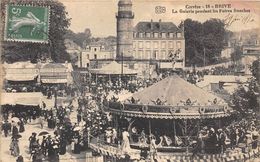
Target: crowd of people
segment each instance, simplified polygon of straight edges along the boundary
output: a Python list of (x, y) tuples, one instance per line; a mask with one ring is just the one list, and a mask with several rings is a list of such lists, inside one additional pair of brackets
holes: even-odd
[[(90, 137), (94, 137), (102, 134), (105, 143), (122, 148), (123, 152), (130, 148), (130, 142), (135, 142), (141, 145), (146, 146), (153, 144), (154, 148), (166, 146), (184, 146), (184, 141), (177, 136), (171, 137), (165, 134), (160, 134), (153, 133), (148, 135), (144, 130), (137, 131), (133, 128), (131, 133), (126, 130), (120, 130), (112, 124), (112, 118), (102, 112), (103, 101), (107, 99), (111, 92), (119, 96), (125, 93), (133, 93), (141, 90), (154, 84), (168, 75), (164, 75), (154, 79), (137, 79), (126, 84), (119, 83), (121, 81), (109, 82), (91, 82), (85, 90), (91, 93), (87, 95), (72, 85), (67, 86), (63, 85), (53, 85), (49, 86), (37, 84), (33, 85), (7, 85), (4, 89), (8, 92), (41, 92), (50, 99), (53, 97), (71, 97), (71, 100), (67, 101), (67, 105), (57, 105), (51, 108), (46, 108), (46, 104), (42, 103), (43, 107), (35, 106), (25, 106), (21, 109), (18, 105), (4, 107), (2, 112), (4, 121), (2, 124), (2, 128), (5, 137), (11, 136), (10, 150), (12, 155), (21, 159), (19, 144), (20, 133), (25, 132), (25, 125), (33, 121), (38, 120), (42, 130), (47, 122), (47, 128), (54, 130), (54, 136), (47, 132), (33, 133), (28, 140), (28, 144), (29, 152), (33, 161), (40, 161), (46, 158), (53, 161), (58, 161), (59, 155), (63, 155), (68, 151), (66, 146), (70, 146), (72, 153), (77, 154), (87, 149)], [(195, 147), (195, 152), (206, 153), (222, 153), (229, 148), (233, 149), (239, 147), (241, 143), (253, 149), (257, 148), (257, 142), (258, 134), (255, 121), (242, 120), (227, 127), (220, 129), (209, 127), (204, 127), (198, 134), (191, 145)], [(188, 81), (193, 84), (202, 80), (204, 76), (209, 74), (218, 75), (225, 75), (229, 74), (229, 70), (224, 70), (221, 68), (214, 68), (213, 70), (197, 71), (190, 72), (185, 70), (179, 75)], [(76, 123), (71, 122), (70, 116), (73, 111), (76, 111)], [(114, 95), (114, 99), (118, 99)]]
[(206, 126), (199, 132), (198, 141), (198, 147), (200, 147), (196, 150), (202, 153), (222, 153), (226, 151), (226, 149), (232, 149), (230, 150), (240, 147), (245, 147), (249, 149), (257, 149), (259, 134), (256, 127), (256, 120), (247, 120), (243, 119), (243, 120), (236, 122), (235, 122), (228, 126), (217, 130), (211, 127), (211, 128)]

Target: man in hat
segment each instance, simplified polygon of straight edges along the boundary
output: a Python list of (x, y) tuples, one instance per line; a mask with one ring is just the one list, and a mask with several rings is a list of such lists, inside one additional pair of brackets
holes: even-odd
[(22, 155), (20, 153), (16, 160), (16, 162), (24, 162), (24, 159)]
[(16, 125), (14, 125), (12, 131), (12, 137), (16, 137), (17, 136), (19, 131), (18, 130), (18, 129)]
[(8, 135), (9, 129), (9, 125), (7, 120), (5, 120), (2, 126), (2, 129), (4, 132), (5, 137), (9, 136)]
[(47, 154), (47, 141), (46, 136), (43, 136), (43, 138), (41, 144), (41, 149), (44, 156), (48, 155)]
[(31, 136), (29, 138), (29, 152), (32, 152), (32, 147), (34, 142), (36, 142), (36, 134), (34, 131)]

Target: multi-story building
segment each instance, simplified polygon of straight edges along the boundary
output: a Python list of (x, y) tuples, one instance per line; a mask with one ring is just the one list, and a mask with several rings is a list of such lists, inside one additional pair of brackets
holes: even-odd
[(135, 26), (134, 30), (133, 51), (133, 55), (135, 59), (146, 60), (150, 60), (150, 59), (154, 60), (167, 61), (171, 58), (174, 57), (176, 64), (180, 64), (181, 67), (184, 67), (185, 57), (185, 42), (183, 29), (177, 27), (174, 23), (170, 22), (162, 22), (160, 19), (157, 23), (152, 20), (149, 22), (140, 22)]
[(103, 44), (93, 42), (95, 43), (91, 43), (88, 45), (86, 47), (81, 53), (79, 56), (78, 61), (78, 67), (82, 67), (86, 68), (90, 66), (90, 60), (102, 60), (113, 59), (115, 58), (116, 48), (115, 46), (107, 46)]

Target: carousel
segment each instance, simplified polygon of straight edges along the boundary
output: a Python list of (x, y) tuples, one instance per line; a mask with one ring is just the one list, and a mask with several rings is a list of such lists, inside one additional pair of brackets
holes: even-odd
[[(143, 159), (153, 161), (178, 161), (182, 160), (187, 161), (204, 159), (215, 159), (226, 160), (229, 158), (237, 158), (237, 153), (231, 152), (228, 153), (222, 148), (217, 149), (217, 143), (211, 142), (205, 134), (209, 132), (221, 134), (222, 128), (229, 124), (231, 120), (231, 116), (235, 114), (225, 101), (211, 93), (203, 90), (188, 82), (176, 75), (174, 75), (160, 81), (149, 87), (132, 95), (131, 97), (123, 101), (113, 98), (108, 101), (104, 100), (104, 110), (111, 115), (113, 119), (109, 128), (117, 130), (118, 137), (117, 138), (119, 142), (100, 142), (103, 140), (93, 138), (90, 141), (90, 147), (105, 156), (115, 158), (119, 161), (127, 157), (127, 161)], [(116, 141), (112, 136), (112, 141)], [(229, 141), (224, 141), (228, 145)], [(244, 157), (241, 153), (239, 156)]]

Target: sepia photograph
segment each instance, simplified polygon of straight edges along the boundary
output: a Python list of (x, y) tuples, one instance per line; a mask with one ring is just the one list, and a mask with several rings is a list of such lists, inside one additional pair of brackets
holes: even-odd
[(217, 1), (201, 0), (196, 1), (180, 0), (1, 0), (0, 47), (1, 59), (0, 68), (1, 102), (0, 121), (1, 125), (0, 146), (0, 162), (260, 162), (260, 0), (221, 0)]

